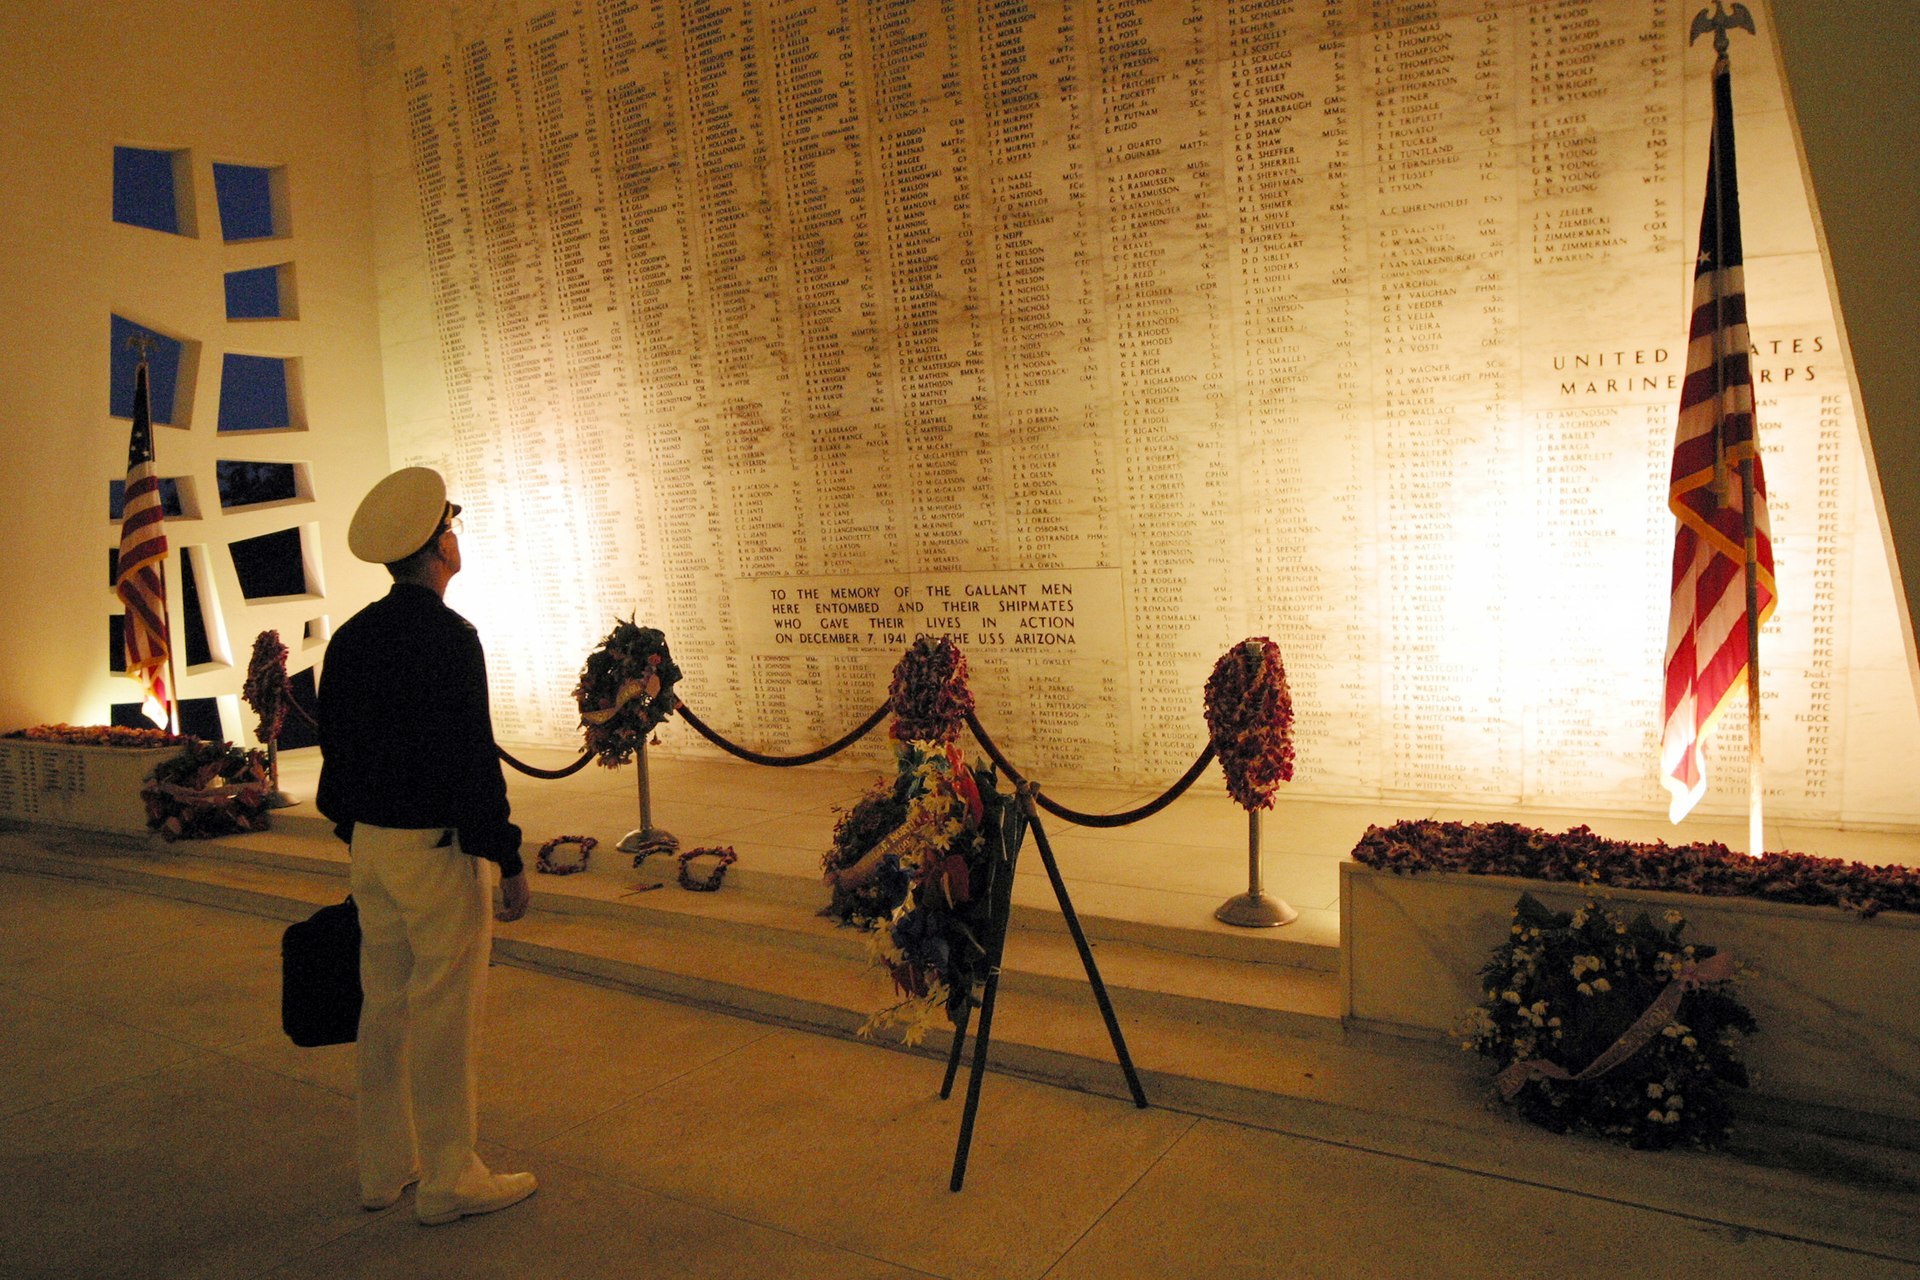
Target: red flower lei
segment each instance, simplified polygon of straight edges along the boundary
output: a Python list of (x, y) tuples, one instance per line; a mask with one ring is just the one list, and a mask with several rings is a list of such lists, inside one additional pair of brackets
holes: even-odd
[(1220, 657), (1205, 687), (1205, 715), (1231, 797), (1245, 809), (1271, 808), (1278, 784), (1293, 777), (1294, 752), (1291, 740), (1292, 704), (1278, 647), (1268, 638), (1245, 639)]
[(281, 734), (286, 716), (289, 687), (286, 665), (289, 652), (275, 630), (266, 630), (257, 635), (242, 692), (242, 697), (259, 718), (255, 734), (261, 743), (275, 742)]
[(899, 741), (931, 741), (945, 744), (955, 741), (975, 702), (966, 684), (968, 669), (964, 654), (951, 638), (920, 635), (896, 663), (889, 692), (889, 704), (896, 718), (889, 734)]

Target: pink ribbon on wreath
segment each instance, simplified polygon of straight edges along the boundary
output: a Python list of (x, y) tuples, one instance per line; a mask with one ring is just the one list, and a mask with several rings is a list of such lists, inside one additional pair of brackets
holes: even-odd
[(1602, 1075), (1633, 1057), (1673, 1020), (1685, 995), (1701, 986), (1729, 979), (1735, 974), (1732, 958), (1724, 953), (1685, 965), (1679, 974), (1664, 987), (1647, 1009), (1605, 1050), (1577, 1074), (1541, 1057), (1512, 1064), (1499, 1073), (1495, 1082), (1503, 1099), (1509, 1101), (1528, 1083), (1540, 1079), (1568, 1082), (1586, 1081)]
[(253, 799), (265, 791), (261, 783), (250, 781), (211, 787), (197, 788), (168, 783), (156, 784), (159, 790), (187, 808), (206, 808), (223, 807), (232, 801)]

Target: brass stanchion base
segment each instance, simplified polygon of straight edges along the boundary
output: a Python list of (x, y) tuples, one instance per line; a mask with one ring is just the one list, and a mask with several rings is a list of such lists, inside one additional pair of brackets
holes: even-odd
[(1215, 918), (1230, 925), (1246, 927), (1278, 927), (1291, 923), (1299, 917), (1297, 911), (1288, 904), (1263, 893), (1244, 893), (1231, 898), (1216, 910)]
[(656, 853), (671, 853), (679, 848), (680, 841), (670, 833), (658, 828), (648, 827), (630, 831), (619, 840), (616, 846), (617, 850), (636, 856), (636, 862)]

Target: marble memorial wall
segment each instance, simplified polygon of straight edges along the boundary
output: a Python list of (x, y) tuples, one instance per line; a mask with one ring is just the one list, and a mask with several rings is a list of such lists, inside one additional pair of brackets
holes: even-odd
[[(900, 646), (922, 632), (962, 641), (983, 717), (1015, 758), (1041, 777), (1157, 784), (1177, 775), (1204, 743), (1200, 690), (1217, 654), (1250, 633), (1279, 641), (1296, 698), (1300, 793), (1665, 811), (1654, 763), (1673, 524), (1664, 504), (1705, 162), (1709, 49), (1686, 43), (1696, 0), (728, 0), (373, 4), (368, 45), (385, 110), (387, 355), (396, 460), (441, 464), (468, 505), (468, 567), (453, 595), (486, 636), (503, 740), (575, 742), (574, 674), (617, 614), (667, 630), (691, 701), (712, 724), (762, 749), (807, 749), (839, 735), (878, 703)], [(1920, 745), (1846, 367), (1764, 18), (1734, 49), (1748, 276), (1782, 604), (1763, 641), (1771, 812), (1818, 819), (1920, 821), (1896, 762)], [(1708, 809), (1742, 805), (1744, 718), (1736, 709), (1718, 740)]]

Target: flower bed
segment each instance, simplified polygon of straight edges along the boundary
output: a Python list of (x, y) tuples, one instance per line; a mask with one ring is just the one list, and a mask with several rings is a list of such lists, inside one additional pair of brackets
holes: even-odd
[(1868, 917), (1883, 911), (1920, 912), (1920, 868), (1870, 865), (1793, 853), (1769, 853), (1757, 858), (1736, 854), (1719, 842), (1669, 846), (1662, 842), (1636, 843), (1604, 839), (1583, 825), (1558, 835), (1509, 823), (1457, 823), (1426, 820), (1369, 827), (1351, 856), (1370, 867), (1400, 873), (1447, 871), (1703, 895), (1749, 897), (1778, 902), (1838, 906)]

